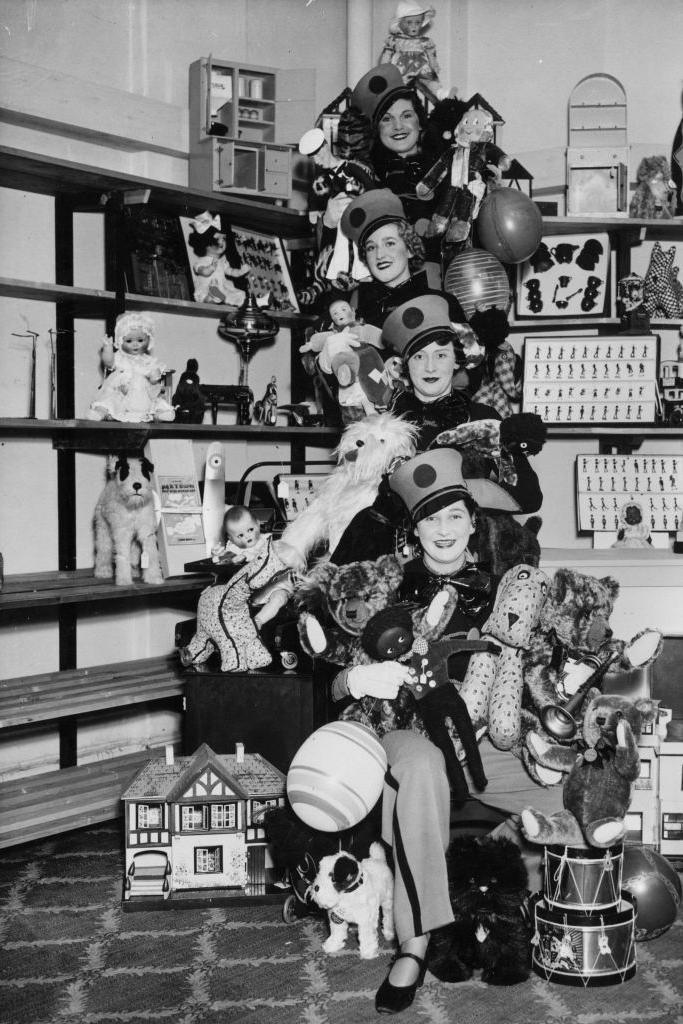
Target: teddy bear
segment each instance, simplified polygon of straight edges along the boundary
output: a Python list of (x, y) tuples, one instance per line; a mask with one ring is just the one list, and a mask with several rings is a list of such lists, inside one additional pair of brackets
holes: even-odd
[(564, 810), (548, 816), (527, 807), (522, 813), (522, 831), (530, 842), (547, 845), (607, 848), (622, 840), (626, 831), (625, 816), (630, 804), (631, 785), (640, 775), (640, 759), (637, 743), (643, 724), (654, 721), (657, 713), (658, 702), (644, 697), (634, 701), (621, 695), (602, 693), (594, 687), (588, 693), (588, 704), (584, 713), (580, 741), (571, 748), (546, 742), (541, 736), (531, 733), (525, 739), (536, 761), (564, 774), (563, 797)]
[(629, 217), (637, 219), (671, 219), (675, 216), (676, 202), (675, 189), (668, 160), (663, 154), (641, 158), (636, 177), (637, 183), (629, 207)]
[(443, 751), (455, 805), (463, 805), (470, 793), (449, 730), (449, 720), (466, 755), (472, 778), (478, 789), (485, 789), (486, 781), (472, 725), (465, 704), (448, 678), (447, 656), (460, 650), (485, 650), (491, 646), (477, 637), (451, 637), (440, 639), (457, 605), (457, 594), (453, 587), (445, 586), (424, 610), (396, 602), (396, 595), (404, 573), (397, 558), (387, 554), (377, 560), (352, 563), (341, 566), (325, 563), (315, 566), (294, 595), (304, 609), (299, 619), (299, 636), (305, 653), (347, 668), (389, 660), (407, 661), (411, 666), (414, 683), (402, 686), (395, 701), (365, 696), (345, 707), (339, 717), (364, 723), (380, 736), (397, 729), (412, 729), (427, 735)]
[(522, 655), (524, 686), (520, 741), (513, 749), (523, 761), (530, 775), (542, 785), (558, 784), (562, 778), (559, 772), (534, 760), (524, 737), (531, 731), (542, 733), (549, 742), (556, 742), (558, 738), (547, 733), (540, 722), (545, 708), (554, 705), (565, 706), (586, 681), (596, 663), (616, 653), (621, 668), (643, 667), (652, 663), (661, 651), (661, 633), (655, 629), (646, 628), (628, 641), (614, 638), (609, 621), (619, 592), (619, 582), (608, 576), (600, 579), (565, 568), (559, 568), (553, 578), (537, 624), (532, 632), (529, 645)]
[(500, 581), (493, 610), (482, 628), (482, 637), (494, 640), (498, 645), (498, 653), (482, 652), (472, 654), (460, 691), (475, 729), (486, 728), (493, 744), (500, 749), (509, 750), (519, 740), (521, 726), (520, 717), (523, 687), (522, 652), (529, 645), (532, 631), (538, 620), (549, 589), (549, 578), (538, 567), (522, 564), (510, 568)]
[(454, 917), (453, 923), (431, 931), (428, 955), (429, 971), (441, 982), (461, 982), (471, 979), (474, 969), (482, 969), (481, 982), (493, 985), (513, 985), (527, 980), (530, 972), (531, 926), (524, 908), (527, 893), (528, 875), (519, 847), (509, 838), (465, 836), (452, 840), (447, 855), (450, 901)]

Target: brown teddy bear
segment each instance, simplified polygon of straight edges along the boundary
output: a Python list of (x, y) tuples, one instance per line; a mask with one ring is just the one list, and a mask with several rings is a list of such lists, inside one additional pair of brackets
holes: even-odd
[(564, 810), (548, 816), (529, 807), (522, 812), (522, 830), (528, 840), (536, 844), (607, 848), (622, 840), (626, 830), (625, 817), (631, 798), (631, 785), (640, 775), (640, 761), (637, 742), (643, 724), (655, 720), (658, 702), (645, 697), (634, 701), (620, 695), (604, 694), (593, 688), (589, 693), (589, 702), (583, 717), (582, 738), (573, 748), (548, 743), (541, 737), (532, 733), (527, 736), (526, 741), (536, 761), (565, 774), (563, 793)]

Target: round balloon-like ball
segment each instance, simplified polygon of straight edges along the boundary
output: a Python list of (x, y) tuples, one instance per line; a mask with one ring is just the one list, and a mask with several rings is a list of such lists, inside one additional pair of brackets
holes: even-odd
[(510, 304), (510, 285), (506, 271), (497, 258), (483, 249), (472, 248), (464, 250), (455, 256), (448, 266), (444, 278), (444, 290), (457, 298), (468, 321), (477, 309), (483, 310), (496, 306), (507, 312)]
[(362, 724), (351, 721), (337, 721), (322, 726), (309, 736), (294, 755), (287, 776), (286, 790), (292, 809), (303, 822), (313, 828), (327, 832), (343, 831), (354, 826), (364, 819), (376, 804), (381, 794), (387, 761), (384, 749), (372, 730)]
[(498, 188), (488, 193), (482, 202), (475, 222), (478, 242), (480, 246), (495, 256), (502, 262), (508, 264), (517, 264), (526, 260), (537, 250), (542, 238), (542, 216), (537, 205), (520, 190), (509, 188)]
[(673, 924), (677, 916), (682, 894), (680, 877), (677, 872), (664, 856), (653, 850), (637, 845), (626, 844), (624, 848), (622, 888), (633, 896), (635, 908), (635, 932), (636, 942), (658, 937)]

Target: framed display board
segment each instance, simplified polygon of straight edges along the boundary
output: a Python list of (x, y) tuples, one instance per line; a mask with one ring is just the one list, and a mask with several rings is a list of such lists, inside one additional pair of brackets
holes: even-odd
[(292, 281), (289, 256), (281, 239), (276, 237), (258, 233), (242, 228), (233, 228), (233, 234), (238, 251), (244, 264), (251, 268), (250, 281), (254, 295), (258, 298), (269, 296), (269, 306), (274, 309), (300, 311)]
[(578, 529), (582, 532), (613, 532), (621, 529), (620, 511), (627, 502), (638, 502), (646, 524), (651, 531), (672, 532), (680, 530), (683, 519), (683, 458), (667, 454), (657, 455), (588, 454), (576, 456), (576, 484)]
[(655, 423), (658, 406), (658, 384), (657, 380), (659, 345), (659, 335), (616, 334), (596, 336), (555, 335), (551, 337), (527, 336), (524, 340), (524, 358), (522, 411), (536, 413), (548, 424), (603, 425), (634, 424), (651, 425)]
[(610, 258), (610, 246), (608, 233), (545, 236), (532, 257), (518, 266), (515, 313), (518, 320), (550, 319), (602, 318), (611, 305)]

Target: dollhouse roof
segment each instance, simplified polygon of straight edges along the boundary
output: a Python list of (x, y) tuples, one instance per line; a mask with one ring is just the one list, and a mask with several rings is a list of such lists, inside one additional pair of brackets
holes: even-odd
[(260, 754), (244, 754), (242, 760), (238, 760), (237, 755), (218, 755), (206, 744), (202, 744), (192, 756), (175, 757), (173, 764), (167, 764), (164, 758), (151, 759), (139, 771), (129, 786), (122, 795), (122, 800), (151, 800), (169, 802), (179, 800), (197, 778), (209, 768), (241, 799), (264, 798), (283, 795), (285, 790), (285, 776)]
[(493, 119), (495, 125), (504, 125), (505, 121), (502, 117), (485, 99), (481, 94), (477, 92), (470, 97), (466, 102), (467, 109), (474, 107), (479, 107), (489, 112)]

